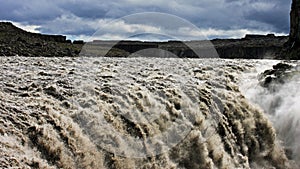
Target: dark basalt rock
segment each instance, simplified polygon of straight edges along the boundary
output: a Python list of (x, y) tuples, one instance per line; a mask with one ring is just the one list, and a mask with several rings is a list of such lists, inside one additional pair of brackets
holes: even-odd
[(223, 39), (225, 40), (220, 39), (212, 40), (212, 42), (214, 45), (218, 53), (220, 58), (228, 58), (232, 59), (236, 58), (247, 59), (274, 59), (282, 49), (282, 46), (288, 41), (288, 37), (284, 36), (279, 36), (277, 37), (271, 34), (267, 35), (246, 35), (245, 38), (239, 39)]
[(293, 0), (290, 14), (290, 33), (288, 42), (284, 44), (283, 50), (279, 56), (279, 58), (288, 59), (300, 59), (300, 1), (298, 0)]
[(84, 44), (84, 41), (82, 40), (75, 40), (74, 39), (73, 44)]
[[(223, 58), (262, 59), (273, 59), (280, 53), (288, 53), (286, 52), (281, 52), (283, 45), (291, 42), (287, 36), (276, 36), (272, 34), (264, 35), (246, 35), (245, 38), (239, 39), (216, 39), (209, 41), (187, 41), (183, 42), (179, 41), (157, 42), (127, 41), (105, 41), (97, 40), (93, 42), (87, 43), (81, 40), (77, 40), (72, 43), (64, 36), (58, 35), (45, 35), (23, 31), (22, 29), (15, 27), (12, 23), (4, 22), (0, 22), (0, 56), (17, 56), (37, 57), (39, 56), (50, 57), (79, 56), (80, 53), (85, 56), (128, 57), (165, 57), (194, 58)], [(133, 55), (137, 52), (147, 49), (152, 49), (154, 48), (159, 50), (149, 50), (144, 54)], [(276, 59), (284, 59), (288, 57), (285, 55), (280, 57)], [(201, 51), (201, 56), (199, 56), (199, 52), (195, 52), (194, 50)], [(97, 53), (88, 53), (91, 51), (95, 51)], [(85, 45), (89, 47), (83, 48)], [(193, 49), (189, 48), (193, 45)]]
[(291, 69), (293, 67), (291, 65), (284, 63), (279, 63), (275, 65), (274, 64), (273, 69), (277, 70), (275, 69), (280, 70), (285, 70), (283, 71)]
[(82, 46), (82, 44), (74, 44), (70, 43), (70, 40), (66, 40), (66, 36), (58, 35), (47, 35), (27, 32), (15, 26), (9, 22), (0, 22), (0, 56), (16, 56), (37, 57), (41, 56), (48, 57), (53, 57), (74, 56), (78, 56)]
[[(86, 48), (90, 49), (83, 52), (82, 54), (89, 56), (123, 57), (132, 57), (134, 53), (142, 50), (151, 49), (158, 49), (165, 52), (157, 52), (157, 50), (148, 50), (146, 54), (140, 55), (143, 57), (160, 57), (167, 58), (171, 57), (188, 58), (229, 58), (258, 59), (273, 59), (282, 49), (283, 44), (288, 41), (288, 36), (279, 36), (277, 37), (271, 34), (267, 35), (246, 35), (245, 38), (239, 39), (215, 39), (210, 41), (184, 41), (152, 42), (130, 41), (122, 41), (118, 42), (110, 41), (97, 41), (91, 42), (86, 44)], [(103, 52), (99, 52), (103, 46), (112, 46), (105, 55)], [(192, 45), (193, 49), (189, 47)], [(195, 50), (198, 51), (196, 54)]]
[(290, 41), (298, 44), (299, 46), (300, 40), (300, 1), (298, 0), (293, 0), (292, 2), (292, 6), (290, 16)]
[(298, 69), (298, 67), (290, 65), (289, 63), (279, 63), (275, 65), (274, 64), (273, 68), (265, 71), (261, 74), (259, 76), (260, 85), (264, 87), (273, 92), (276, 92), (279, 87), (286, 83), (295, 75), (300, 73)]

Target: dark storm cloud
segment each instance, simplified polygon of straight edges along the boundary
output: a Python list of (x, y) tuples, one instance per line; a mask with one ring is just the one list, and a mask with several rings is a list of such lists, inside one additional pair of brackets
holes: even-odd
[(266, 0), (251, 0), (250, 3), (249, 9), (244, 14), (245, 19), (267, 24), (272, 28), (269, 29), (271, 29), (278, 32), (286, 32), (286, 34), (289, 30), (289, 15), (291, 2), (286, 0), (272, 0), (274, 1)]
[(172, 1), (160, 0), (149, 0), (145, 1), (137, 0), (117, 0), (113, 1), (95, 0), (66, 0), (62, 1), (56, 0), (51, 1), (41, 0), (30, 0), (14, 1), (0, 0), (0, 20), (9, 20), (26, 24), (38, 25), (41, 32), (50, 33), (55, 33), (73, 35), (90, 35), (98, 29), (101, 24), (106, 23), (110, 20), (138, 12), (160, 12), (172, 14), (183, 18), (194, 24), (201, 29), (232, 30), (253, 30), (269, 32), (288, 33), (289, 29), (289, 15), (291, 0), (200, 0), (176, 0)]
[(66, 1), (62, 1), (59, 5), (60, 8), (64, 10), (63, 11), (72, 13), (77, 16), (80, 17), (92, 19), (103, 18), (109, 10), (109, 5), (104, 3), (100, 1), (96, 2), (98, 1), (93, 2), (91, 1), (69, 1), (71, 2)]
[(63, 11), (50, 1), (42, 0), (36, 1), (38, 0), (29, 1), (31, 0), (14, 1), (0, 0), (0, 19), (5, 20), (10, 20), (20, 22), (26, 22), (30, 24), (40, 24), (48, 20), (52, 20), (54, 19), (63, 13)]

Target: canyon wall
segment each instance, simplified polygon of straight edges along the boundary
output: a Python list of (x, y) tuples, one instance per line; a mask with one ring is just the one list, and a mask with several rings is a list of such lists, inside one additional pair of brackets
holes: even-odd
[[(227, 58), (234, 59), (232, 58), (255, 59), (274, 59), (277, 54), (282, 50), (282, 46), (290, 39), (286, 36), (276, 36), (272, 34), (268, 35), (247, 35), (241, 39), (219, 39), (200, 41), (179, 41), (157, 42), (128, 41), (95, 41), (87, 44), (81, 54), (83, 56), (90, 56), (123, 57), (133, 57), (137, 56), (148, 57), (153, 57), (162, 56), (166, 58), (174, 57), (185, 58)], [(108, 53), (100, 51), (104, 49), (105, 46)], [(145, 52), (139, 52), (145, 49)]]
[[(299, 35), (299, 31), (295, 31), (299, 28), (299, 11), (294, 9), (299, 6), (294, 1), (291, 15), (292, 25), (291, 34), (291, 38), (284, 36), (274, 36), (273, 34), (265, 35), (247, 35), (241, 39), (216, 39), (209, 41), (179, 41), (157, 42), (127, 41), (95, 41), (82, 50), (82, 48), (85, 43), (82, 41), (75, 41), (71, 44), (70, 40), (66, 40), (66, 36), (58, 35), (46, 35), (28, 32), (16, 27), (11, 23), (5, 22), (0, 22), (0, 56), (44, 56), (48, 57), (55, 56), (79, 56), (81, 50), (82, 56), (86, 55), (95, 56), (122, 57), (128, 57), (134, 53), (146, 49), (151, 49), (155, 48), (160, 50), (159, 56), (162, 56), (161, 51), (165, 53), (166, 57), (195, 58), (214, 58), (218, 57), (223, 58), (265, 59), (263, 58), (272, 59), (288, 59), (292, 58), (297, 59), (297, 50)], [(146, 57), (156, 57), (158, 53), (157, 52), (151, 53), (155, 50), (149, 50), (143, 55)], [(84, 50), (90, 48), (94, 53), (89, 53)], [(194, 50), (199, 51), (204, 55), (199, 56), (197, 52), (195, 54)], [(191, 50), (190, 46), (194, 46)], [(210, 52), (213, 50), (217, 52)]]
[(60, 35), (48, 35), (28, 32), (21, 29), (15, 26), (9, 22), (0, 22), (0, 56), (16, 56), (37, 57), (41, 56), (50, 57), (76, 56), (78, 56), (81, 49), (82, 45), (71, 44), (71, 41), (66, 39), (66, 36)]
[(293, 0), (292, 3), (290, 15), (290, 33), (288, 42), (284, 44), (284, 45), (283, 49), (278, 57), (278, 58), (285, 59), (296, 59), (296, 60), (300, 59), (300, 29), (300, 0)]
[(299, 46), (300, 40), (300, 8), (300, 0), (293, 0), (292, 5), (290, 16), (290, 40), (292, 43), (294, 42), (298, 44)]
[(12, 33), (16, 35), (21, 34), (29, 36), (33, 38), (39, 38), (46, 41), (63, 42), (70, 42), (68, 41), (67, 41), (66, 36), (60, 35), (48, 35), (44, 34), (36, 33), (27, 32), (19, 28), (15, 27), (12, 23), (8, 22), (3, 22), (1, 23), (0, 24), (0, 32), (8, 32)]

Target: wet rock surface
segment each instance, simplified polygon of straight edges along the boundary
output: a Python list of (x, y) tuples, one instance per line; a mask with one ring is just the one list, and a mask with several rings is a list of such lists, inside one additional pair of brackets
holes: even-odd
[(292, 62), (282, 62), (273, 66), (273, 69), (269, 69), (264, 72), (261, 74), (259, 76), (260, 85), (274, 92), (276, 91), (276, 88), (279, 88), (286, 83), (289, 83), (292, 78), (300, 74), (300, 69), (299, 65), (293, 65)]

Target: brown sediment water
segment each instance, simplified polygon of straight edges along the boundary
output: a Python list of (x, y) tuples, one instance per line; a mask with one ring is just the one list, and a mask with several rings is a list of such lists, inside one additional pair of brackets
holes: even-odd
[[(288, 157), (292, 163), (296, 163), (295, 168), (299, 168), (300, 164), (300, 129), (300, 115), (299, 117), (300, 109), (300, 91), (299, 87), (300, 79), (300, 65), (299, 61), (285, 61), (280, 63), (291, 65), (291, 68), (286, 70), (275, 70), (271, 67), (278, 61), (273, 61), (266, 65), (266, 62), (262, 62), (258, 63), (254, 71), (248, 72), (244, 74), (241, 79), (243, 79), (239, 85), (242, 93), (244, 94), (247, 99), (257, 106), (261, 108), (268, 118), (272, 123), (276, 131), (277, 137), (283, 146)], [(267, 69), (268, 72), (274, 72), (276, 73), (266, 76), (270, 79), (271, 78), (273, 79), (267, 88), (259, 84), (258, 78), (258, 74), (264, 72), (262, 71)], [(276, 78), (281, 79), (276, 81)]]
[(164, 58), (92, 58), (88, 57), (68, 58), (43, 58), (3, 57), (0, 61), (0, 161), (0, 168), (152, 168), (293, 168), (276, 134), (274, 127), (262, 110), (250, 103), (240, 91), (239, 85), (243, 73), (250, 71), (258, 65), (258, 61), (248, 60), (194, 59)]

